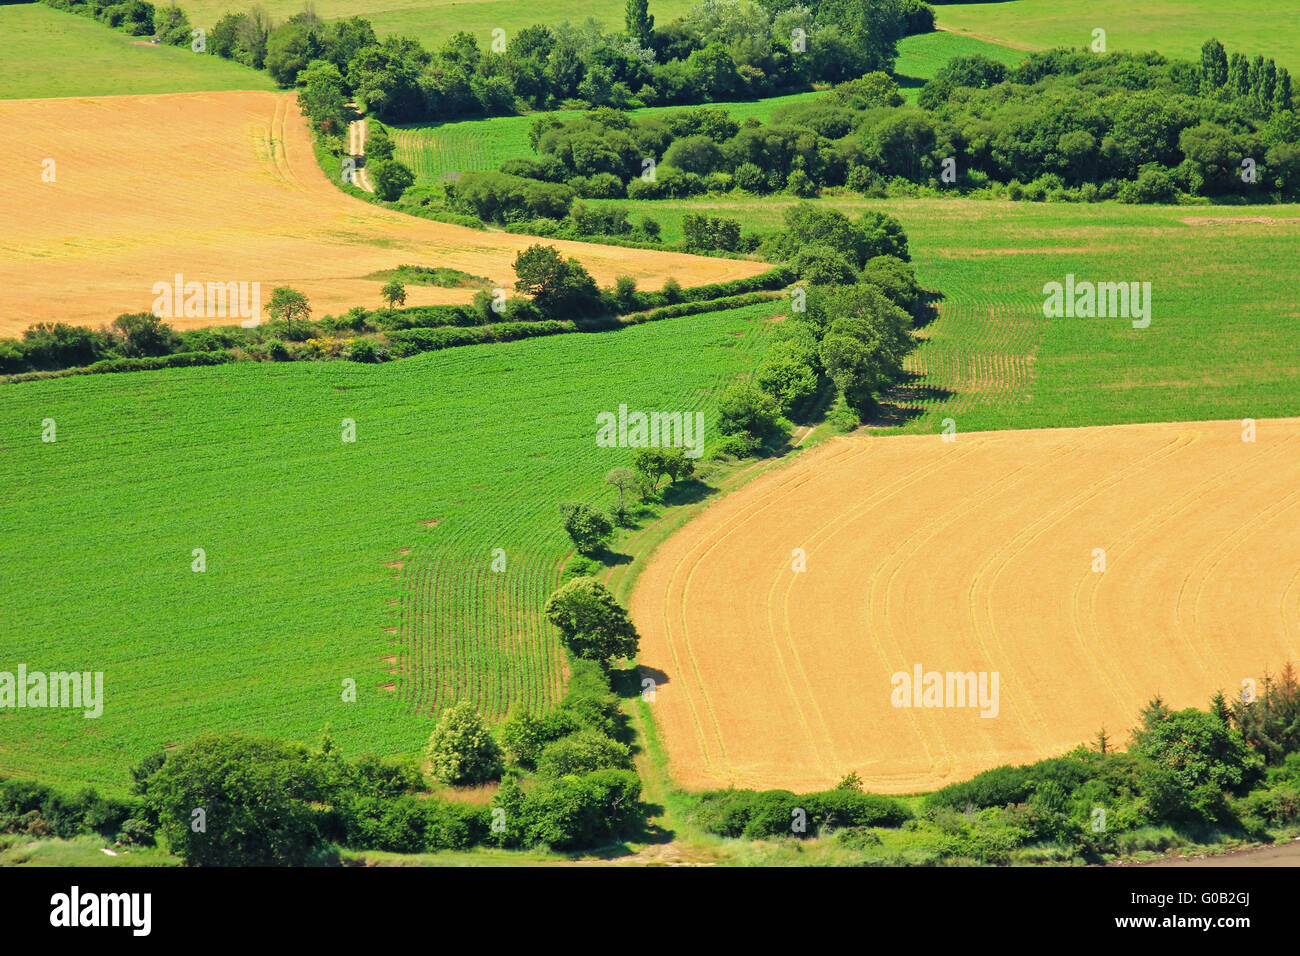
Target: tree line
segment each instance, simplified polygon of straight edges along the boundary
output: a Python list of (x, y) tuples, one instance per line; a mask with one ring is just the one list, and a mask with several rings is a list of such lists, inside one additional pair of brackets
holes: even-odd
[(660, 199), (742, 190), (756, 194), (784, 192), (805, 198), (840, 188), (878, 197), (923, 188), (1034, 199), (1170, 202), (1182, 195), (1205, 197), (1251, 196), (1264, 201), (1300, 196), (1300, 130), (1289, 73), (1263, 58), (1228, 57), (1210, 40), (1205, 64), (1169, 60), (1157, 54), (1098, 54), (1061, 50), (1031, 54), (1015, 69), (980, 56), (952, 58), (921, 90), (917, 106), (907, 106), (894, 80), (878, 71), (837, 85), (825, 93), (776, 109), (767, 124), (752, 118), (739, 123), (718, 107), (682, 109), (647, 117), (607, 108), (574, 117), (540, 116), (530, 126), (529, 139), (536, 156), (508, 159), (496, 171), (467, 173), (445, 189), (451, 207), (497, 222), (562, 218), (577, 198)]
[[(398, 122), (436, 121), (464, 115), (502, 115), (524, 109), (550, 109), (608, 105), (626, 107), (769, 96), (893, 67), (900, 37), (933, 28), (933, 11), (919, 0), (770, 0), (699, 3), (677, 20), (657, 26), (645, 0), (629, 0), (623, 30), (607, 31), (592, 18), (582, 24), (534, 25), (494, 39), (485, 49), (474, 35), (459, 31), (434, 52), (408, 37), (388, 36), (381, 40), (362, 16), (324, 22), (311, 7), (275, 24), (259, 7), (226, 15), (205, 30), (201, 51), (266, 71), (283, 88), (303, 85), (302, 74), (315, 64), (330, 64), (335, 92), (383, 120)], [(144, 0), (43, 0), (51, 6), (92, 17), (136, 35), (158, 35), (165, 44), (192, 45), (190, 20), (179, 7), (158, 8)]]
[[(0, 831), (36, 838), (97, 834), (127, 849), (158, 844), (193, 865), (284, 865), (337, 862), (340, 849), (415, 852), (494, 846), (580, 850), (640, 833), (645, 824), (640, 782), (632, 766), (631, 736), (607, 668), (597, 661), (575, 654), (566, 696), (545, 715), (516, 710), (493, 732), (467, 703), (451, 706), (441, 713), (422, 758), (391, 760), (368, 754), (346, 759), (327, 731), (316, 747), (239, 733), (205, 734), (181, 747), (150, 752), (131, 771), (130, 795), (106, 798), (87, 788), (72, 795), (30, 780), (0, 779)], [(855, 773), (832, 790), (799, 796), (788, 791), (717, 790), (688, 797), (687, 818), (706, 833), (745, 839), (832, 837), (843, 848), (900, 864), (963, 860), (985, 863), (1103, 861), (1118, 855), (1227, 838), (1271, 842), (1300, 823), (1300, 682), (1289, 663), (1278, 676), (1264, 676), (1259, 694), (1232, 702), (1217, 693), (1207, 709), (1172, 710), (1157, 696), (1143, 708), (1127, 749), (1117, 749), (1103, 729), (1091, 745), (1028, 765), (999, 767), (925, 795), (915, 812), (896, 799), (864, 793)], [(622, 620), (621, 608), (603, 609), (601, 589), (582, 582), (573, 616)], [(500, 780), (500, 786), (487, 805), (458, 801), (445, 787)], [(909, 828), (908, 852), (890, 857), (883, 849), (879, 829)]]

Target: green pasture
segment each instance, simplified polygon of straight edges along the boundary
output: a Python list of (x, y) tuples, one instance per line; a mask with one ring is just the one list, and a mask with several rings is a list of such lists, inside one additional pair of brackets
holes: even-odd
[[(616, 493), (601, 480), (611, 468), (630, 463), (631, 450), (595, 446), (597, 412), (630, 410), (704, 411), (713, 440), (715, 401), (723, 385), (752, 368), (765, 346), (768, 318), (780, 303), (652, 323), (623, 330), (454, 349), (376, 366), (345, 362), (258, 364), (66, 378), (3, 387), (0, 397), (0, 622), (1, 670), (103, 672), (104, 704), (98, 719), (70, 709), (0, 709), (0, 776), (34, 777), (52, 785), (125, 791), (128, 768), (154, 748), (185, 742), (203, 731), (242, 730), (315, 743), (327, 726), (346, 753), (410, 754), (423, 748), (436, 711), (462, 696), (498, 716), (511, 701), (536, 708), (553, 700), (563, 680), (558, 640), (540, 613), (570, 547), (561, 527), (557, 503), (576, 498), (608, 506)], [(203, 549), (205, 571), (195, 571), (195, 549)], [(348, 420), (355, 425), (355, 442), (343, 441)], [(41, 441), (51, 420), (56, 441)], [(505, 570), (491, 568), (500, 548)]]
[(1208, 0), (1151, 0), (1138, 4), (1123, 0), (1011, 0), (1005, 2), (936, 5), (937, 23), (940, 28), (1023, 49), (1043, 49), (1064, 46), (1078, 48), (1092, 45), (1094, 29), (1104, 29), (1107, 50), (1157, 50), (1169, 56), (1196, 59), (1205, 40), (1215, 36), (1232, 52), (1271, 57), (1293, 71), (1300, 69), (1300, 20), (1293, 10), (1267, 0), (1239, 0), (1233, 3), (1219, 3)]
[[(852, 215), (875, 209), (898, 217), (908, 234), (914, 263), (922, 285), (941, 294), (936, 319), (919, 330), (923, 341), (908, 363), (924, 375), (891, 399), (902, 407), (890, 421), (904, 431), (938, 431), (943, 418), (952, 417), (961, 430), (1048, 427), (1300, 415), (1300, 303), (1295, 290), (1295, 250), (1300, 242), (1300, 206), (1132, 206), (1116, 204), (1019, 203), (953, 199), (874, 200), (837, 197), (818, 200)], [(1064, 281), (1068, 272), (1083, 282), (1151, 282), (1151, 323), (1137, 329), (1125, 318), (1044, 318), (1044, 284)], [(783, 196), (624, 203), (661, 221), (665, 242), (681, 238), (681, 215), (691, 210), (739, 219), (746, 228), (777, 229), (793, 199)]]
[(269, 75), (217, 57), (193, 53), (190, 49), (151, 44), (144, 38), (128, 36), (93, 20), (33, 3), (0, 5), (0, 99), (12, 99), (166, 93), (223, 90), (267, 90), (276, 88)]

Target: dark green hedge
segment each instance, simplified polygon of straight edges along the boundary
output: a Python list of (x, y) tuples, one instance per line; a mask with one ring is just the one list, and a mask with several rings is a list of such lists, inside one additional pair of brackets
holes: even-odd
[[(913, 816), (902, 803), (892, 798), (848, 790), (835, 790), (799, 795), (783, 790), (756, 791), (735, 789), (705, 793), (691, 814), (692, 820), (708, 832), (727, 837), (764, 838), (790, 836), (804, 838), (816, 836), (819, 828), (829, 825), (837, 828), (870, 826), (899, 827)], [(798, 810), (802, 810), (806, 828), (801, 832), (791, 829)]]
[(753, 292), (750, 293), (702, 302), (687, 302), (655, 309), (648, 312), (629, 315), (623, 319), (624, 324), (632, 325), (695, 314), (700, 314), (748, 306), (773, 299), (776, 295), (771, 292)]
[(55, 371), (21, 373), (5, 377), (5, 381), (13, 383), (77, 375), (141, 371), (184, 367), (220, 365), (234, 361), (233, 354), (224, 350), (217, 351), (186, 352), (154, 357), (107, 359), (85, 366)]
[(396, 356), (403, 357), (423, 352), (460, 346), (493, 342), (501, 342), (578, 331), (576, 324), (571, 321), (546, 320), (538, 322), (520, 323), (504, 323), (466, 328), (452, 327), (424, 328), (413, 328), (394, 332), (389, 334), (390, 350)]

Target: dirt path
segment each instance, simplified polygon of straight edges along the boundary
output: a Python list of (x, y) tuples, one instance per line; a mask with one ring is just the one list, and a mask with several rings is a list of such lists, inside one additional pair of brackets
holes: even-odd
[(349, 139), (348, 152), (357, 162), (354, 179), (354, 184), (370, 193), (375, 192), (364, 164), (364, 150), (366, 139), (366, 122), (364, 118), (352, 122), (349, 127)]
[(1138, 865), (1156, 867), (1293, 867), (1300, 866), (1300, 837), (1288, 843), (1236, 851), (1219, 855), (1164, 859)]
[(944, 26), (936, 26), (937, 30), (968, 37), (1012, 49), (1032, 52), (1043, 48), (1019, 42), (1015, 42), (985, 34), (967, 30)]

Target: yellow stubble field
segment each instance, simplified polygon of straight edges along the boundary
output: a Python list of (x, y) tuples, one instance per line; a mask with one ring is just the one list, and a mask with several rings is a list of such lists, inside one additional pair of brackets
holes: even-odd
[[(10, 132), (9, 159), (0, 189), (0, 335), (16, 335), (33, 322), (61, 321), (97, 327), (123, 312), (151, 310), (154, 283), (183, 281), (260, 283), (264, 304), (274, 286), (289, 285), (307, 294), (316, 315), (342, 312), (353, 306), (379, 307), (383, 280), (363, 277), (404, 264), (455, 268), (512, 290), (514, 256), (537, 239), (428, 221), (376, 207), (342, 193), (321, 171), (293, 93), (212, 92), (159, 95), (0, 101), (0, 120)], [(581, 261), (603, 286), (622, 274), (635, 277), (642, 288), (656, 288), (672, 275), (685, 287), (753, 275), (769, 267), (764, 264), (542, 239)], [(474, 290), (411, 285), (407, 289), (409, 306), (469, 301)], [(226, 317), (173, 318), (178, 328), (237, 323)]]
[[(1237, 695), (1245, 682), (1300, 659), (1300, 419), (1260, 420), (1254, 441), (1244, 441), (1242, 422), (1154, 424), (982, 433), (835, 439), (710, 506), (660, 548), (637, 582), (630, 609), (642, 636), (642, 663), (658, 681), (653, 708), (677, 783), (689, 787), (825, 788), (855, 770), (872, 792), (903, 793), (935, 788), (995, 766), (1058, 755), (1106, 730), (1116, 744), (1124, 744), (1143, 704), (1157, 693), (1172, 707), (1205, 706), (1216, 689)], [(959, 704), (967, 678), (948, 681), (948, 673), (986, 679), (986, 705)], [(907, 686), (918, 670), (932, 697)]]

